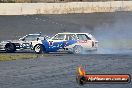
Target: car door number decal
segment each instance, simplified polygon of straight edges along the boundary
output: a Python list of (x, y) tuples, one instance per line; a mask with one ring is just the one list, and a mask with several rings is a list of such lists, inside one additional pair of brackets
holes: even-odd
[(52, 46), (53, 46), (53, 41), (49, 41), (49, 45)]

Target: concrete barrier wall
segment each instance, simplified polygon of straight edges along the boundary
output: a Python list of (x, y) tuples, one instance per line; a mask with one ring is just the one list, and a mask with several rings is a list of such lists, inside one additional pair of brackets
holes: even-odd
[(61, 3), (0, 3), (0, 15), (19, 15), (36, 14), (60, 14), (77, 13), (85, 13), (102, 12), (107, 12), (124, 11), (132, 11), (132, 1), (111, 1), (109, 2), (77, 2)]

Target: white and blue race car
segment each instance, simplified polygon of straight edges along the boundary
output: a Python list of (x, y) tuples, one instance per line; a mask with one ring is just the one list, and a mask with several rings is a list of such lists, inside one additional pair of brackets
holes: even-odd
[(98, 45), (98, 41), (96, 41), (96, 40), (91, 34), (87, 33), (59, 33), (54, 36), (48, 39), (42, 40), (40, 40), (32, 42), (32, 46), (34, 46), (34, 51), (39, 54), (44, 52), (45, 53), (54, 52), (65, 51), (76, 54), (80, 54), (83, 52), (81, 51), (88, 50), (97, 50)]

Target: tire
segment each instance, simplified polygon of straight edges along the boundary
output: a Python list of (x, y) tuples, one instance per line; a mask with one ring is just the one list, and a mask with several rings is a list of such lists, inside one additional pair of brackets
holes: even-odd
[(66, 52), (69, 54), (73, 54), (73, 52), (71, 50), (70, 52)]
[(85, 77), (80, 77), (79, 83), (80, 85), (84, 85), (86, 81)]
[(76, 77), (76, 82), (80, 85), (84, 85), (86, 81), (87, 80), (83, 77)]
[(14, 53), (16, 51), (16, 47), (15, 44), (11, 43), (7, 43), (5, 46), (5, 51), (8, 53)]
[(35, 45), (34, 49), (35, 53), (40, 54), (42, 54), (44, 52), (44, 48), (43, 45), (39, 44)]
[(74, 46), (73, 51), (74, 54), (81, 54), (83, 50), (83, 47), (78, 45), (76, 46)]

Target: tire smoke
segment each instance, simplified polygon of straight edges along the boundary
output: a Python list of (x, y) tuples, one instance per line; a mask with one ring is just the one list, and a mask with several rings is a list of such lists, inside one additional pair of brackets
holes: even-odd
[[(91, 33), (99, 42), (99, 44), (98, 51), (93, 53), (96, 54), (94, 53), (99, 54), (125, 54), (132, 53), (132, 26), (131, 22), (132, 20), (128, 19), (129, 18), (125, 19), (121, 19), (122, 18), (118, 19), (115, 19), (117, 20), (112, 23), (104, 23), (101, 25), (99, 25), (95, 27), (92, 30), (87, 28), (88, 27), (83, 26), (80, 30), (80, 32), (86, 32)], [(86, 52), (85, 53), (86, 55)]]

